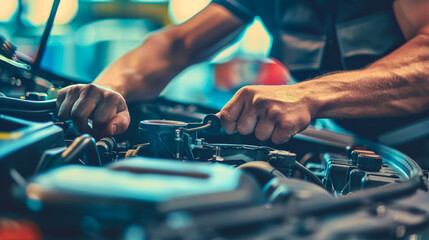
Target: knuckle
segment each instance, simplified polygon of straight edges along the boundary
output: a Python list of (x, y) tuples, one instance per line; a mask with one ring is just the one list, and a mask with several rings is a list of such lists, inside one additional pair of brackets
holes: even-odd
[(67, 93), (67, 90), (65, 89), (61, 89), (58, 93), (57, 98), (61, 98), (62, 97)]
[(253, 105), (257, 108), (267, 108), (269, 104), (269, 100), (267, 100), (267, 99), (257, 95), (257, 96), (254, 97), (253, 101)]
[(115, 104), (119, 103), (119, 101), (120, 101), (118, 97), (115, 93), (107, 91), (103, 93), (104, 100), (107, 102)]
[(94, 91), (99, 89), (95, 84), (89, 83), (91, 84), (87, 84), (86, 87), (88, 90), (89, 91)]
[(268, 107), (267, 110), (267, 118), (271, 120), (275, 120), (281, 113), (280, 109), (272, 107)]
[(67, 91), (67, 95), (71, 95), (71, 96), (80, 94), (80, 87), (78, 86), (72, 86), (68, 88)]
[(294, 128), (295, 123), (291, 120), (288, 118), (281, 116), (282, 117), (278, 117), (278, 127), (282, 129), (289, 129)]
[(231, 113), (228, 109), (223, 109), (220, 114), (220, 118), (222, 122), (234, 122), (235, 120)]
[(96, 86), (93, 84), (88, 84), (82, 88), (82, 94), (87, 95), (92, 95), (100, 91), (100, 89)]
[(254, 93), (254, 89), (250, 86), (244, 86), (246, 87), (242, 87), (237, 93), (241, 96), (248, 97), (253, 95)]

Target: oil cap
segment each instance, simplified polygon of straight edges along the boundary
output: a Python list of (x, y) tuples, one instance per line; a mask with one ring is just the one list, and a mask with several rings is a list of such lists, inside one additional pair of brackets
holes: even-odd
[(359, 169), (369, 171), (377, 172), (381, 169), (382, 165), (382, 158), (380, 155), (374, 154), (368, 154), (362, 153), (358, 155), (357, 160), (357, 165)]
[(351, 152), (351, 156), (352, 164), (356, 165), (357, 163), (357, 159), (360, 154), (375, 154), (375, 152), (374, 151), (366, 150), (362, 150), (356, 149), (358, 150), (354, 150)]
[(368, 146), (362, 145), (348, 145), (347, 147), (346, 145), (345, 151), (346, 155), (350, 160), (351, 156), (352, 151), (357, 150), (368, 150), (367, 147)]

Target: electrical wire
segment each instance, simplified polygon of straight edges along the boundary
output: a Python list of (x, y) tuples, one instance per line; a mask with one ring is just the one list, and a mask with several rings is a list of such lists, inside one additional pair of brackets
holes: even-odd
[(211, 127), (212, 122), (210, 121), (206, 124), (198, 127), (186, 129), (186, 132), (194, 132), (206, 129), (210, 127)]
[(322, 187), (322, 188), (326, 188), (325, 187), (320, 179), (312, 172), (297, 161), (295, 163), (295, 169), (301, 173), (305, 176), (306, 176), (308, 180)]

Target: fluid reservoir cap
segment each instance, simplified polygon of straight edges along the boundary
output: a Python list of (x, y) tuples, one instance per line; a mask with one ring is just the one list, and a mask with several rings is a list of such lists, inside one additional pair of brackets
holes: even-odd
[(144, 120), (140, 122), (138, 132), (139, 130), (139, 136), (142, 137), (150, 133), (165, 134), (174, 134), (176, 130), (182, 128), (186, 128), (188, 124), (184, 122), (168, 120)]
[(345, 152), (347, 157), (350, 158), (351, 158), (351, 155), (352, 151), (357, 150), (367, 150), (367, 146), (361, 145), (348, 145), (347, 147), (346, 145)]
[(381, 169), (382, 165), (382, 158), (380, 155), (374, 154), (368, 154), (362, 153), (358, 155), (357, 160), (357, 164), (358, 168), (362, 170), (378, 172)]
[(354, 150), (351, 152), (351, 156), (352, 164), (357, 164), (357, 157), (361, 154), (375, 154), (375, 152), (374, 151), (366, 150)]
[(210, 114), (206, 115), (203, 121), (203, 125), (208, 124), (210, 121), (210, 127), (206, 129), (205, 128), (206, 132), (214, 134), (219, 132), (221, 128), (221, 122), (217, 115), (213, 114)]

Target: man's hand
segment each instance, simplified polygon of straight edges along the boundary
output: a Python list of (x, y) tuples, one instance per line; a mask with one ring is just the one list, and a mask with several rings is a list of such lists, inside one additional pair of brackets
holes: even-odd
[[(72, 119), (77, 130), (81, 133), (90, 133), (97, 139), (107, 135), (114, 135), (124, 132), (128, 127), (130, 122), (130, 118), (125, 100), (120, 94), (112, 90), (93, 84), (80, 84), (67, 87), (60, 91), (57, 98), (57, 105), (59, 109), (58, 114), (59, 119), (63, 121)], [(88, 119), (93, 119), (93, 128), (91, 129), (88, 123)]]
[(307, 128), (310, 122), (314, 118), (315, 107), (310, 98), (304, 97), (306, 96), (300, 88), (293, 86), (248, 86), (240, 89), (218, 114), (222, 122), (224, 129), (229, 133), (233, 133), (237, 130), (240, 134), (247, 135), (255, 131), (255, 136), (260, 140), (266, 140), (271, 138), (272, 142), (278, 144), (286, 142), (297, 133)]

